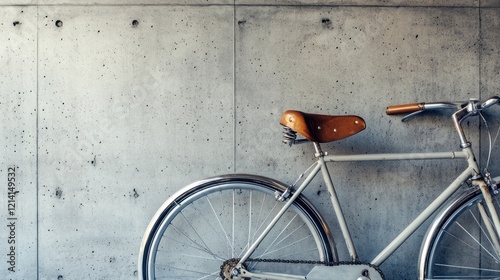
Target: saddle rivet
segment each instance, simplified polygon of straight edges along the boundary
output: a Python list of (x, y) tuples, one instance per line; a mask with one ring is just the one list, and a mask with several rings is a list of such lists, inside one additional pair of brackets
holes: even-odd
[(333, 132), (337, 132), (337, 130), (335, 129), (333, 129)]
[(321, 130), (321, 126), (318, 126), (318, 130)]
[(358, 124), (360, 122), (356, 121), (355, 120), (355, 124)]

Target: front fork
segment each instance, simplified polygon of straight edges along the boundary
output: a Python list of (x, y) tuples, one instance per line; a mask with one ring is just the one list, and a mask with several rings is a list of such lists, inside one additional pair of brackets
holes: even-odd
[(495, 247), (496, 252), (497, 256), (500, 256), (500, 244), (499, 240), (500, 232), (500, 220), (494, 204), (492, 194), (497, 192), (497, 188), (496, 184), (490, 177), (488, 172), (483, 180), (483, 178), (473, 180), (472, 184), (478, 187), (481, 191), (483, 195), (484, 201), (478, 202), (478, 208), (483, 221), (485, 225), (492, 242)]

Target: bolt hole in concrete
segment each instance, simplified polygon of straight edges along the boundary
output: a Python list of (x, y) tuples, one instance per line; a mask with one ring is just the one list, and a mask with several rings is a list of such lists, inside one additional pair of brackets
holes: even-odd
[(55, 193), (56, 197), (60, 199), (62, 197), (63, 191), (59, 188), (57, 188)]
[(137, 20), (133, 20), (132, 23), (132, 27), (137, 27), (139, 25), (139, 21)]
[(16, 26), (22, 24), (18, 21), (14, 21), (13, 24), (13, 26)]
[(322, 20), (321, 20), (323, 28), (330, 29), (332, 27), (332, 23), (330, 19), (328, 18), (322, 18)]
[(63, 26), (63, 22), (61, 20), (57, 20), (55, 23), (56, 26), (58, 27), (62, 27)]

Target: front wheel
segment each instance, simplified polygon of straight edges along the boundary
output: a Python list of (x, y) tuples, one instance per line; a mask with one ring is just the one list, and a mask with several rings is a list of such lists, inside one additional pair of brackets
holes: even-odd
[[(191, 184), (164, 203), (151, 222), (144, 236), (139, 259), (139, 279), (229, 279), (225, 275), (229, 266), (235, 264), (281, 208), (284, 203), (275, 201), (274, 195), (275, 191), (282, 192), (285, 187), (282, 183), (266, 178), (249, 175), (228, 175)], [(304, 275), (312, 268), (313, 264), (297, 264), (259, 261), (255, 259), (278, 260), (336, 261), (336, 256), (326, 223), (314, 208), (301, 196), (291, 206), (269, 233), (244, 265), (249, 272), (253, 270)]]
[[(434, 224), (435, 228), (427, 239), (428, 245), (423, 244), (422, 257), (420, 268), (421, 275), (420, 279), (500, 279), (500, 257), (496, 251), (480, 212), (479, 208), (483, 202), (483, 197), (480, 191), (477, 190), (462, 197), (450, 205), (444, 215), (437, 216), (441, 221), (438, 223)], [(493, 199), (497, 213), (500, 209), (499, 196), (494, 196)]]

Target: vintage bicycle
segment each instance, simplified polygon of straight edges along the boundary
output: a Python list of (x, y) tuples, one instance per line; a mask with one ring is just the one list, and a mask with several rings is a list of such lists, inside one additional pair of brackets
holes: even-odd
[[(312, 114), (291, 110), (284, 112), (280, 122), (284, 128), (284, 142), (288, 144), (311, 143), (315, 149), (315, 161), (294, 184), (288, 185), (276, 180), (255, 175), (241, 174), (224, 175), (195, 182), (181, 189), (164, 203), (153, 217), (145, 233), (141, 246), (139, 260), (139, 279), (250, 279), (365, 280), (386, 279), (379, 266), (428, 219), (437, 212), (424, 237), (419, 258), (419, 279), (500, 279), (500, 231), (498, 187), (499, 177), (493, 178), (488, 171), (492, 147), (492, 134), (488, 128), (489, 152), (486, 168), (480, 169), (471, 145), (462, 128), (463, 121), (472, 116), (479, 116), (489, 128), (482, 112), (500, 101), (500, 97), (496, 96), (484, 101), (472, 98), (466, 102), (443, 102), (406, 104), (387, 107), (387, 114), (408, 114), (403, 121), (423, 112), (453, 108), (452, 121), (458, 135), (460, 148), (452, 152), (328, 155), (321, 147), (321, 143), (327, 143), (351, 136), (365, 129), (365, 121), (358, 116), (348, 115), (335, 116)], [(357, 253), (326, 163), (395, 160), (403, 161), (424, 159), (464, 160), (467, 166), (398, 236), (371, 261), (363, 263)], [(327, 222), (302, 193), (319, 173), (328, 190), (338, 226), (344, 241), (350, 256), (348, 260), (339, 260), (333, 237)], [(297, 133), (304, 137), (297, 139)]]

